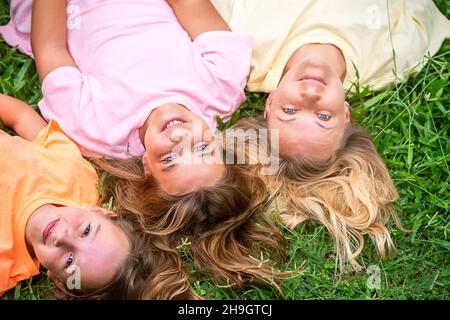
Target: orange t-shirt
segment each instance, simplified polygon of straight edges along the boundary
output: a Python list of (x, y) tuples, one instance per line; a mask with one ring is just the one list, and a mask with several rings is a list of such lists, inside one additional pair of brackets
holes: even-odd
[(11, 136), (0, 130), (0, 286), (0, 296), (13, 287), (19, 282), (39, 273), (39, 263), (36, 259), (31, 257), (27, 249), (25, 239), (25, 229), (28, 219), (35, 210), (45, 204), (54, 204), (73, 207), (96, 204), (98, 200), (97, 182), (98, 177), (94, 168), (82, 157), (78, 148), (62, 131), (56, 122), (52, 121), (39, 134), (35, 140), (31, 142), (16, 136)]

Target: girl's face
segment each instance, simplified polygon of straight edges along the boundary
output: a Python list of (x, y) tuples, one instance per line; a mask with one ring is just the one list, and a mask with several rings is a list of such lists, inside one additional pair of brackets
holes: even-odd
[(344, 90), (340, 78), (328, 64), (320, 62), (308, 60), (288, 71), (281, 80), (277, 89), (270, 94), (266, 106), (266, 115), (269, 129), (279, 129), (279, 149), (281, 157), (292, 157), (296, 155), (300, 155), (319, 160), (326, 160), (336, 151), (343, 137), (345, 125), (350, 121), (350, 115), (348, 107), (345, 102)]
[[(123, 230), (112, 222), (108, 216), (113, 214), (97, 207), (83, 209), (67, 207), (58, 207), (50, 205), (45, 205), (34, 212), (28, 221), (26, 228), (26, 239), (34, 254), (40, 262), (48, 271), (48, 275), (58, 286), (73, 289), (96, 289), (102, 287), (111, 281), (117, 269), (124, 260), (129, 251), (129, 244), (127, 236)], [(76, 288), (77, 284), (81, 287)]]
[(172, 195), (182, 195), (198, 189), (203, 186), (211, 186), (216, 184), (224, 174), (225, 168), (222, 162), (218, 160), (219, 152), (216, 151), (216, 143), (214, 133), (208, 126), (204, 120), (182, 106), (174, 104), (168, 104), (155, 109), (150, 115), (144, 141), (147, 152), (143, 158), (143, 162), (146, 174), (152, 174), (164, 191)]

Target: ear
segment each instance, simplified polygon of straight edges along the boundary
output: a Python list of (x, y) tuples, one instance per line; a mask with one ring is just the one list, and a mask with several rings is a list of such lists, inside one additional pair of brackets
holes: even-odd
[(272, 107), (274, 96), (274, 91), (272, 91), (269, 95), (266, 101), (266, 103), (264, 113), (264, 119), (267, 119), (268, 114), (270, 110)]
[(142, 160), (144, 171), (145, 176), (147, 176), (151, 175), (151, 171), (148, 158), (148, 154), (146, 152), (142, 158)]
[(350, 122), (351, 121), (351, 117), (350, 106), (348, 102), (346, 101), (345, 100), (344, 105), (345, 116), (344, 120), (346, 124)]
[(114, 212), (108, 210), (98, 206), (89, 205), (89, 206), (84, 207), (85, 209), (96, 212), (97, 213), (101, 214), (109, 218), (113, 218), (118, 216), (118, 214)]
[(64, 283), (58, 278), (50, 271), (47, 271), (47, 275), (57, 287), (64, 291), (66, 290)]

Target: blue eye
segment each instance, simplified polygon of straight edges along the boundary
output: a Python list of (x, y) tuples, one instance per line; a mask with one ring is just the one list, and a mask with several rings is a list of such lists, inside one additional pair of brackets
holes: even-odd
[(327, 114), (318, 114), (319, 119), (325, 121), (327, 121), (331, 119), (331, 116)]
[(287, 114), (295, 114), (295, 111), (297, 111), (293, 108), (283, 108), (283, 111)]
[(170, 163), (174, 161), (175, 160), (175, 156), (173, 155), (169, 155), (171, 156), (168, 156), (162, 159), (162, 162), (165, 163)]
[(73, 255), (74, 254), (70, 254), (67, 260), (65, 265), (65, 269), (66, 269), (70, 266), (71, 266), (74, 260)]
[(86, 228), (81, 236), (81, 237), (85, 237), (89, 235), (91, 228), (90, 223)]
[(201, 144), (196, 146), (192, 149), (196, 152), (200, 152), (206, 149), (208, 145), (206, 144)]

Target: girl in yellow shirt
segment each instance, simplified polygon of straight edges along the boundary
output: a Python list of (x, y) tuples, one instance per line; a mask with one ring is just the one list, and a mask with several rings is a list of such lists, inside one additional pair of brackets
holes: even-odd
[(355, 268), (360, 268), (355, 258), (360, 252), (364, 243), (363, 234), (370, 234), (381, 254), (385, 254), (385, 247), (392, 248), (392, 242), (385, 225), (390, 216), (398, 221), (391, 204), (398, 196), (386, 167), (376, 150), (368, 133), (351, 121), (349, 107), (345, 100), (345, 92), (353, 93), (355, 83), (375, 89), (382, 89), (419, 72), (426, 61), (425, 56), (435, 54), (444, 40), (450, 36), (450, 22), (438, 10), (432, 0), (357, 0), (324, 1), (320, 0), (211, 0), (233, 30), (253, 37), (255, 42), (247, 90), (270, 93), (263, 118), (241, 121), (240, 126), (246, 128), (266, 128), (279, 130), (279, 146), (272, 141), (273, 147), (278, 147), (281, 158), (280, 168), (274, 186), (280, 190), (281, 217), (285, 224), (292, 227), (308, 219), (314, 219), (323, 223), (334, 237), (340, 261), (349, 260)]

